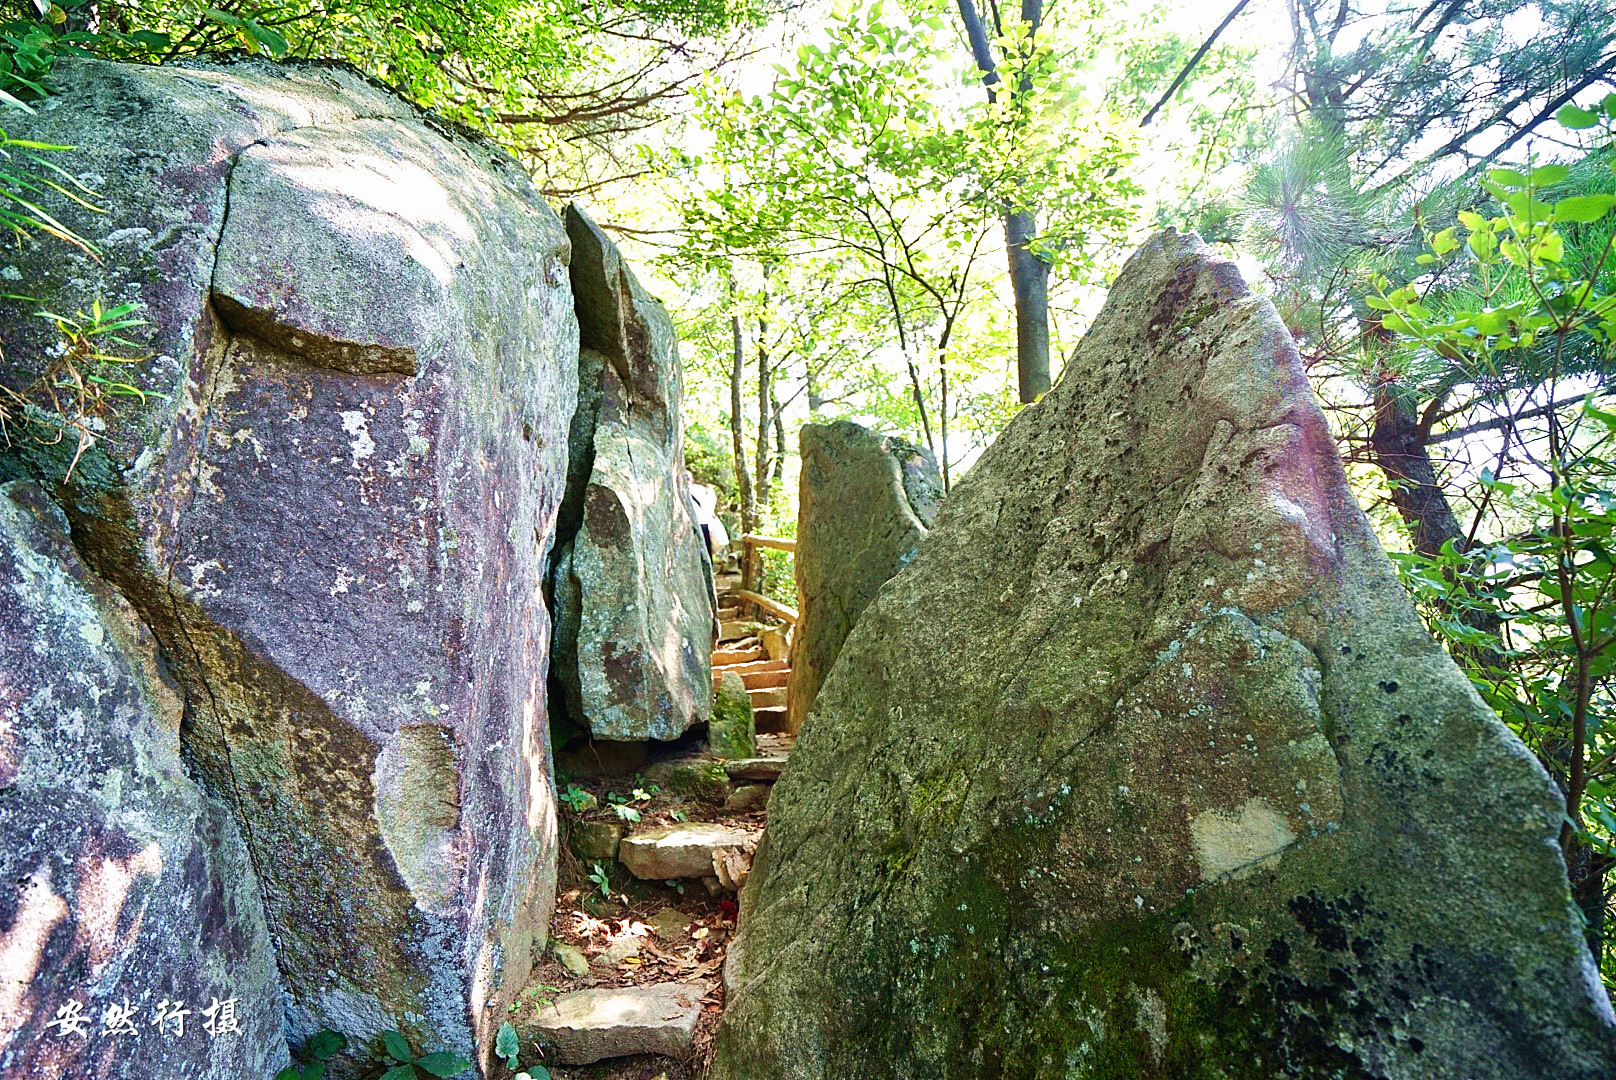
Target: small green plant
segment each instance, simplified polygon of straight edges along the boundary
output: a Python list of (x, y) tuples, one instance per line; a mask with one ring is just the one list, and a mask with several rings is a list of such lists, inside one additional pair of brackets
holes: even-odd
[(323, 1030), (308, 1038), (300, 1053), (294, 1055), (295, 1061), (276, 1074), (274, 1080), (322, 1080), (329, 1061), (346, 1048), (347, 1040), (343, 1034), (330, 1030)]
[(72, 151), (74, 147), (11, 137), (0, 128), (0, 224), (19, 239), (38, 232), (78, 248), (94, 257), (99, 255), (99, 248), (41, 206), (40, 201), (53, 195), (60, 196), (93, 213), (103, 213), (102, 209), (90, 201), (96, 193), (45, 155)]
[(688, 813), (681, 809), (677, 809), (670, 812), (670, 817), (675, 821), (680, 822), (684, 822), (688, 820)]
[(37, 316), (51, 322), (59, 337), (59, 346), (33, 383), (20, 392), (0, 387), (0, 436), (9, 445), (14, 409), (49, 434), (36, 436), (41, 443), (56, 444), (71, 431), (78, 442), (65, 476), (70, 479), (83, 453), (96, 443), (96, 428), (114, 408), (116, 399), (133, 397), (143, 401), (153, 392), (143, 391), (117, 374), (119, 367), (142, 363), (149, 357), (139, 353), (140, 346), (125, 333), (146, 323), (135, 314), (140, 305), (131, 302), (103, 308), (98, 298), (87, 311), (81, 310), (66, 315), (39, 310)]
[(541, 1065), (533, 1065), (524, 1070), (519, 1064), (520, 1043), (514, 1026), (508, 1021), (501, 1024), (496, 1039), (495, 1052), (515, 1075), (514, 1080), (551, 1080), (551, 1075), (548, 1069)]
[(418, 1056), (414, 1055), (405, 1036), (395, 1029), (382, 1032), (385, 1061), (392, 1064), (379, 1080), (417, 1080), (422, 1076), (443, 1078), (458, 1076), (473, 1069), (472, 1063), (456, 1054), (442, 1051)]
[(609, 899), (611, 891), (611, 883), (609, 874), (602, 862), (597, 861), (592, 864), (588, 880), (595, 884), (601, 896)]
[(575, 813), (580, 813), (588, 809), (596, 801), (592, 795), (575, 784), (569, 784), (566, 790), (558, 796), (559, 801), (565, 805)]
[(638, 823), (641, 819), (641, 814), (639, 810), (631, 806), (623, 804), (615, 804), (612, 808), (617, 817), (622, 820), (633, 823)]

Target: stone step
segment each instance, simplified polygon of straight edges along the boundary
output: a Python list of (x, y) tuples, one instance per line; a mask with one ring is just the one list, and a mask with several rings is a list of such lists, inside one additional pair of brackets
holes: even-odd
[(788, 669), (787, 661), (771, 659), (766, 657), (720, 666), (715, 662), (714, 669), (732, 670), (743, 676), (753, 673), (784, 671)]
[(773, 783), (782, 775), (787, 762), (786, 757), (775, 757), (771, 756), (736, 760), (724, 763), (727, 774), (732, 781), (743, 781), (753, 783)]
[(739, 640), (749, 637), (755, 636), (759, 628), (759, 624), (749, 620), (744, 621), (732, 619), (721, 621), (719, 638), (721, 642)]
[(711, 665), (715, 668), (725, 667), (757, 661), (768, 660), (768, 654), (761, 645), (746, 648), (734, 649), (719, 648), (712, 653)]
[(774, 669), (751, 672), (742, 675), (743, 683), (749, 689), (786, 688), (791, 673), (785, 661), (771, 661), (770, 663), (780, 665)]
[(685, 878), (701, 878), (715, 875), (715, 858), (729, 852), (743, 851), (749, 856), (760, 836), (760, 832), (710, 823), (691, 822), (668, 827), (658, 827), (639, 831), (623, 839), (618, 846), (618, 859), (637, 877), (643, 880), (669, 880)]
[(754, 730), (759, 733), (788, 733), (790, 729), (786, 707), (782, 706), (754, 709)]
[(748, 686), (748, 692), (755, 715), (758, 710), (784, 706), (788, 703), (784, 685), (754, 688)]
[(720, 607), (717, 612), (718, 617), (721, 622), (735, 621), (740, 618), (741, 612), (739, 607)]
[(789, 677), (789, 667), (786, 661), (766, 660), (713, 667), (713, 684), (715, 692), (721, 683), (724, 674), (732, 672), (740, 676), (745, 686), (749, 689), (777, 686), (785, 686)]
[(679, 1058), (688, 1055), (702, 1010), (701, 998), (709, 989), (706, 983), (692, 982), (575, 991), (559, 995), (552, 1004), (531, 1014), (524, 1011), (515, 1025), (523, 1045), (537, 1041), (554, 1049), (554, 1060), (565, 1065), (583, 1065), (609, 1058), (648, 1054)]

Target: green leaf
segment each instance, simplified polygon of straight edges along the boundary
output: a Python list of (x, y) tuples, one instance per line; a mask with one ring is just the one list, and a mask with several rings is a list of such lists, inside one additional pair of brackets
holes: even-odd
[(395, 1030), (387, 1030), (382, 1033), (383, 1041), (387, 1054), (397, 1061), (402, 1062), (410, 1062), (413, 1056), (407, 1041), (401, 1033)]
[(507, 1021), (501, 1023), (496, 1036), (495, 1052), (500, 1058), (505, 1059), (509, 1067), (515, 1070), (520, 1050), (520, 1043), (515, 1029), (511, 1022)]
[(322, 1061), (329, 1060), (347, 1047), (346, 1035), (326, 1028), (311, 1036), (306, 1045), (306, 1052), (311, 1056)]
[(453, 1077), (470, 1070), (473, 1066), (471, 1062), (451, 1052), (436, 1052), (422, 1057), (414, 1062), (415, 1066), (437, 1077)]
[(1555, 115), (1556, 119), (1564, 126), (1573, 130), (1587, 129), (1599, 124), (1599, 115), (1569, 103), (1560, 108)]
[(273, 56), (278, 57), (282, 56), (289, 50), (290, 46), (286, 38), (273, 29), (263, 26), (254, 20), (249, 18), (243, 20), (244, 27), (254, 40)]
[(1604, 216), (1616, 203), (1616, 194), (1596, 194), (1569, 197), (1554, 203), (1554, 212), (1555, 220), (1560, 222), (1581, 223), (1593, 222)]
[(240, 29), (243, 25), (243, 20), (237, 16), (211, 7), (204, 7), (201, 12), (209, 19), (223, 26)]
[(1534, 168), (1529, 175), (1529, 181), (1533, 187), (1548, 187), (1564, 181), (1570, 174), (1570, 169), (1562, 164), (1550, 164)]
[(1490, 181), (1502, 188), (1524, 189), (1530, 186), (1531, 181), (1527, 175), (1517, 170), (1505, 168), (1491, 168), (1488, 173)]
[(274, 1080), (301, 1080), (301, 1071), (296, 1065), (289, 1065), (281, 1070), (275, 1075)]

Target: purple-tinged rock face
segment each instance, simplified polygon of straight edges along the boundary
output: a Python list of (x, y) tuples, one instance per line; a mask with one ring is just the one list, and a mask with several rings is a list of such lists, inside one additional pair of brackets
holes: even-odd
[[(340, 68), (244, 64), (155, 69), (69, 61), (49, 108), (11, 133), (80, 147), (69, 165), (102, 190), (104, 262), (75, 261), (57, 249), (29, 251), (15, 268), (57, 307), (126, 299), (144, 302), (154, 358), (128, 370), (149, 397), (120, 411), (66, 483), (64, 449), (19, 442), (11, 467), (33, 474), (66, 508), (85, 560), (122, 592), (152, 632), (184, 700), (183, 752), (197, 779), (238, 821), (276, 947), (293, 1041), (328, 1026), (361, 1043), (385, 1028), (401, 1028), (422, 1048), (477, 1056), (526, 974), (547, 926), (554, 888), (555, 825), (545, 696), (550, 630), (541, 585), (565, 478), (568, 425), (575, 409), (578, 332), (565, 267), (570, 248), (562, 226), (517, 165), (490, 144), (456, 135)], [(14, 386), (43, 344), (15, 319), (0, 333)]]
[(0, 966), (0, 1074), (9, 1077), (167, 1076), (213, 1080), (269, 1075), (286, 1060), (283, 1015), (274, 957), (246, 847), (231, 811), (191, 780), (180, 760), (181, 701), (162, 679), (154, 641), (125, 602), (83, 565), (69, 539), (67, 521), (42, 490), (25, 480), (0, 486)]

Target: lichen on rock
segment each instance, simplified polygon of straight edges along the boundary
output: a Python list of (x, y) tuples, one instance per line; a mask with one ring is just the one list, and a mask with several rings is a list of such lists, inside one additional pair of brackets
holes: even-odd
[(550, 584), (556, 618), (555, 669), (558, 702), (577, 726), (605, 740), (673, 740), (708, 718), (712, 700), (710, 668), (715, 606), (709, 554), (692, 512), (683, 458), (682, 377), (673, 325), (662, 305), (643, 290), (613, 243), (581, 209), (569, 205), (565, 216), (573, 253), (571, 272), (581, 331), (578, 402), (569, 431), (569, 472)]
[(1616, 1027), (1576, 927), (1556, 837), (1561, 803), (1546, 776), (1421, 627), (1350, 491), (1292, 341), (1275, 311), (1196, 238), (1166, 232), (1131, 257), (1056, 388), (1018, 416), (951, 493), (914, 561), (885, 586), (848, 635), (771, 802), (770, 826), (743, 894), (713, 1075), (721, 1080), (1036, 1077), (1270, 1078), (1276, 1076), (1594, 1080), (1616, 1074)]
[[(577, 335), (563, 226), (517, 163), (489, 142), (454, 131), (340, 65), (247, 62), (150, 67), (63, 58), (46, 106), (8, 126), (10, 135), (75, 146), (74, 168), (95, 183), (106, 210), (102, 261), (37, 247), (19, 256), (20, 271), (68, 312), (102, 300), (142, 302), (152, 358), (126, 374), (147, 396), (121, 407), (68, 481), (62, 452), (15, 439), (4, 468), (33, 477), (65, 510), (84, 561), (124, 597), (151, 631), (185, 704), (181, 754), (196, 780), (239, 826), (274, 943), (293, 1042), (325, 1026), (346, 1032), (355, 1049), (384, 1028), (401, 1028), (420, 1044), (476, 1057), (529, 968), (552, 908), (556, 827), (545, 700), (549, 627), (541, 586), (565, 476), (566, 430), (576, 394)], [(17, 386), (44, 344), (26, 319), (0, 325), (7, 385)]]
[(716, 757), (726, 759), (743, 759), (755, 756), (757, 748), (754, 718), (750, 697), (740, 675), (731, 670), (723, 674), (714, 702), (708, 732), (708, 750)]
[(797, 549), (794, 563), (799, 619), (792, 637), (787, 702), (789, 731), (800, 729), (852, 626), (888, 580), (912, 560), (943, 502), (943, 489), (936, 464), (930, 453), (895, 437), (881, 435), (849, 420), (803, 426), (800, 434), (801, 470), (799, 482)]

